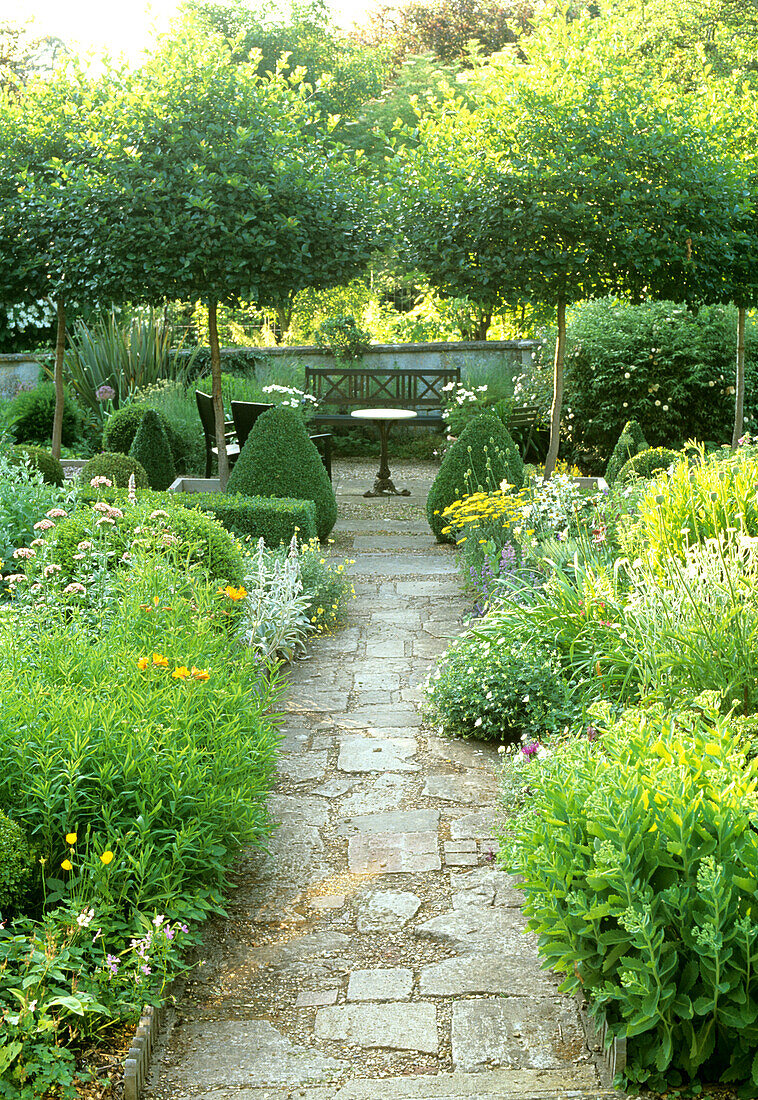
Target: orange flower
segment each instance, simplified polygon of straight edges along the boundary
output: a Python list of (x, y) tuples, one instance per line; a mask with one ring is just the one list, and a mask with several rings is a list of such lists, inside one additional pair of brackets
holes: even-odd
[(175, 668), (172, 672), (172, 677), (178, 680), (184, 680), (191, 676), (191, 672), (186, 666), (182, 665)]
[(247, 594), (246, 589), (242, 586), (235, 588), (231, 586), (227, 586), (224, 590), (218, 590), (227, 595), (229, 599), (236, 602), (245, 598)]
[(142, 671), (146, 670), (149, 664), (149, 660), (147, 657), (143, 657), (138, 660), (137, 665), (138, 669)]
[(209, 681), (210, 672), (206, 669), (200, 669), (193, 666), (191, 672), (193, 678), (202, 681)]
[(153, 665), (158, 667), (167, 668), (169, 663), (166, 657), (159, 653), (155, 652), (152, 655), (152, 661)]

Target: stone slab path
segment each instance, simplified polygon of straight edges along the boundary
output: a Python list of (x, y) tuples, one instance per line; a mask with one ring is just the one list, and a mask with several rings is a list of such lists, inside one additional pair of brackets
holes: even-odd
[(153, 1100), (416, 1100), (487, 1098), (592, 1100), (615, 1094), (602, 1088), (573, 1001), (557, 993), (557, 981), (540, 969), (533, 938), (524, 934), (519, 893), (510, 877), (496, 868), (498, 801), (497, 754), (491, 746), (443, 740), (424, 728), (419, 710), (424, 682), (435, 658), (461, 629), (466, 607), (455, 573), (453, 553), (435, 544), (423, 517), (423, 503), (433, 468), (403, 470), (413, 499), (363, 501), (360, 493), (373, 475), (373, 467), (343, 468), (338, 487), (342, 518), (336, 535), (339, 547), (351, 547), (356, 595), (347, 629), (312, 644), (307, 658), (295, 662), (285, 703), (287, 715), (272, 814), (281, 823), (265, 854), (250, 852), (239, 863), (227, 921), (209, 929), (204, 956), (188, 985), (158, 1057), (147, 1094)]

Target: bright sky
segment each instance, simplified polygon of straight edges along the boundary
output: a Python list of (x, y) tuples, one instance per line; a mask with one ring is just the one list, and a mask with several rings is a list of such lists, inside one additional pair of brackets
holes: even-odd
[[(179, 0), (68, 0), (0, 0), (0, 20), (24, 21), (33, 18), (40, 33), (56, 35), (81, 52), (106, 50), (116, 57), (122, 53), (135, 60), (144, 48), (148, 46), (156, 30), (160, 32), (167, 30), (171, 19), (179, 5)], [(373, 5), (367, 0), (330, 0), (336, 19), (343, 26), (350, 26), (353, 21), (361, 19), (366, 9)]]

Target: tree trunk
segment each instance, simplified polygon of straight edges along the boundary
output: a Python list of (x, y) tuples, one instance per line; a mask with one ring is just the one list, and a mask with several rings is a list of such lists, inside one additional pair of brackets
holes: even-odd
[(53, 457), (60, 460), (61, 453), (64, 404), (63, 363), (64, 363), (66, 330), (66, 313), (64, 300), (59, 298), (56, 303), (57, 309), (57, 327), (54, 371), (55, 403), (51, 449)]
[(476, 321), (473, 337), (475, 341), (487, 341), (487, 334), (492, 322), (492, 315), (491, 311), (480, 313)]
[(554, 363), (553, 385), (554, 389), (551, 411), (550, 438), (548, 453), (546, 458), (544, 476), (546, 480), (551, 477), (555, 469), (558, 456), (559, 444), (561, 411), (563, 395), (563, 373), (566, 333), (566, 325), (565, 321), (566, 307), (565, 301), (560, 301), (557, 307), (557, 336)]
[(215, 422), (216, 440), (218, 451), (218, 471), (221, 490), (225, 491), (229, 475), (229, 468), (226, 450), (225, 433), (225, 421), (223, 403), (221, 379), (221, 365), (217, 323), (217, 303), (215, 299), (210, 299), (208, 303), (208, 322), (212, 377), (212, 393)]
[(293, 303), (291, 302), (286, 306), (279, 305), (275, 307), (275, 311), (279, 327), (279, 333), (275, 333), (276, 344), (280, 345), (284, 343), (290, 328), (293, 310)]
[(745, 329), (746, 309), (742, 306), (738, 306), (736, 366), (735, 406), (735, 415), (732, 442), (732, 449), (736, 449), (743, 434), (744, 421), (745, 369)]

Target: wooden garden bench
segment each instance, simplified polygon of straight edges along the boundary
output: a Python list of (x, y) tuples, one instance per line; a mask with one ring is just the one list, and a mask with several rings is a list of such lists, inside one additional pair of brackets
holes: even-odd
[[(447, 393), (443, 387), (460, 382), (460, 368), (402, 368), (387, 370), (358, 367), (305, 367), (305, 389), (319, 401), (319, 411), (312, 419), (311, 424), (356, 424), (350, 415), (352, 410), (370, 408), (394, 408), (414, 410), (418, 416), (409, 423), (439, 428), (445, 427), (442, 412)], [(324, 406), (331, 406), (332, 410), (325, 410)]]

